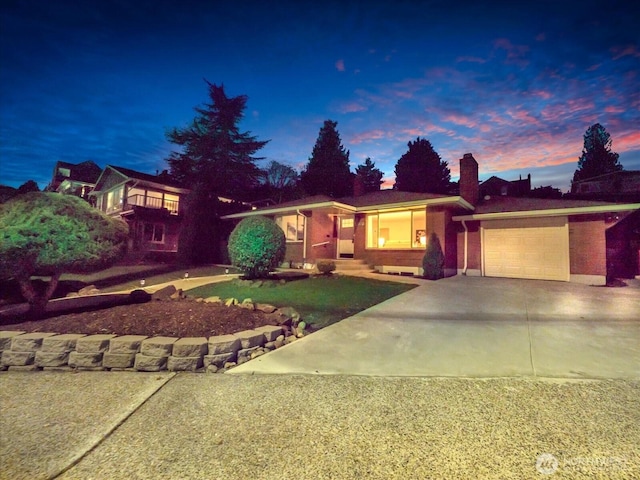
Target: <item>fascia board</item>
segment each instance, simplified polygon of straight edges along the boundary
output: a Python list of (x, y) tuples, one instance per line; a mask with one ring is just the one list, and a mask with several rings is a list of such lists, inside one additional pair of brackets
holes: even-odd
[(455, 221), (489, 220), (500, 219), (528, 218), (573, 215), (581, 215), (625, 211), (640, 210), (640, 203), (634, 204), (618, 204), (583, 207), (572, 207), (551, 209), (489, 213), (455, 216), (451, 219)]
[(265, 209), (260, 209), (222, 216), (221, 219), (234, 219), (260, 215), (272, 215), (280, 213), (286, 213), (290, 212), (294, 213), (301, 210), (307, 210), (325, 208), (336, 208), (351, 212), (355, 212), (355, 208), (352, 206), (337, 202), (330, 201), (332, 202), (323, 202), (311, 204), (303, 204), (296, 206), (281, 207)]
[(389, 203), (359, 207), (355, 208), (357, 213), (371, 213), (387, 211), (411, 209), (413, 208), (443, 205), (457, 205), (469, 210), (473, 210), (475, 208), (460, 196), (454, 196), (452, 197), (445, 197), (432, 199), (401, 202), (390, 204)]

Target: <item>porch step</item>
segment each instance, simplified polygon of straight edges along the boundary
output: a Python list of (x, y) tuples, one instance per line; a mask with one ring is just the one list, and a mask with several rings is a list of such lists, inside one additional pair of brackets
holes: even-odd
[(366, 262), (367, 261), (356, 259), (323, 259), (321, 260), (333, 261), (336, 265), (336, 272), (347, 271), (371, 270)]

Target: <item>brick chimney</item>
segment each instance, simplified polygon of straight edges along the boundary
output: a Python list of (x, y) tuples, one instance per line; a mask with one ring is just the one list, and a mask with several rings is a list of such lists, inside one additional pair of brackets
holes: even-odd
[(460, 196), (464, 198), (466, 201), (475, 206), (480, 198), (478, 175), (478, 164), (471, 153), (466, 153), (460, 160), (460, 177), (459, 184)]

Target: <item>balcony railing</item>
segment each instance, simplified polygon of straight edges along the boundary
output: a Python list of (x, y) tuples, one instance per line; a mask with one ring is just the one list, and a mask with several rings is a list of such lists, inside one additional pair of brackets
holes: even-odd
[(137, 206), (154, 209), (167, 209), (172, 214), (178, 215), (179, 210), (179, 202), (175, 200), (170, 200), (153, 197), (146, 197), (143, 195), (132, 195), (127, 198), (125, 209)]

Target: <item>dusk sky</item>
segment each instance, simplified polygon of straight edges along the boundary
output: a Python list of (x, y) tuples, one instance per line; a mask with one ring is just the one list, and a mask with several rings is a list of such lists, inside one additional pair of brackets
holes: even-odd
[(458, 180), (458, 159), (470, 151), (479, 163), (481, 180), (495, 174), (509, 181), (531, 173), (533, 186), (551, 185), (567, 191), (589, 126), (599, 121), (608, 130), (625, 170), (640, 170), (640, 3), (625, 1), (415, 1), (246, 1), (82, 0), (2, 0), (0, 10), (0, 184), (16, 187), (32, 178), (44, 189), (58, 160), (76, 163), (91, 159), (102, 167), (111, 163), (151, 174), (168, 167), (165, 159), (173, 148), (164, 135), (169, 128), (186, 126), (194, 117), (193, 108), (208, 101), (206, 80), (225, 86), (226, 94), (249, 96), (241, 128), (270, 143), (258, 155), (301, 169), (306, 164), (324, 120), (336, 120), (343, 144), (349, 150), (352, 171), (369, 156), (384, 173), (387, 187), (392, 185), (396, 162), (418, 136), (429, 140)]

